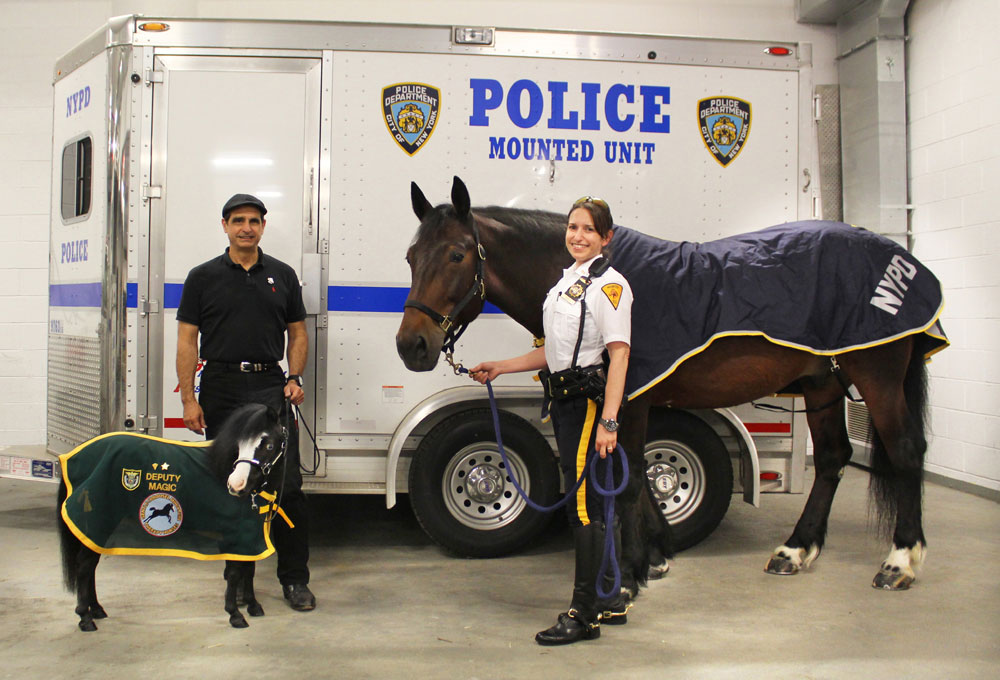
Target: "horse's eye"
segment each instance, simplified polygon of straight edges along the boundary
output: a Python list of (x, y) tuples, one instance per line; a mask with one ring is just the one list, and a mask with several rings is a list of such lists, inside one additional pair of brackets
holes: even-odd
[(270, 442), (268, 442), (267, 447), (266, 447), (268, 451), (273, 451), (274, 447), (274, 444)]
[(463, 261), (465, 254), (459, 251), (452, 251), (449, 256), (451, 262), (456, 263)]

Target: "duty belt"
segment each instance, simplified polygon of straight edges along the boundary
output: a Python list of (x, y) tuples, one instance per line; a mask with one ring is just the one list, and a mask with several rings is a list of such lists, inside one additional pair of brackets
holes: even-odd
[(278, 362), (251, 362), (247, 361), (237, 362), (225, 362), (206, 360), (207, 367), (216, 368), (230, 371), (246, 373), (257, 373), (280, 369)]

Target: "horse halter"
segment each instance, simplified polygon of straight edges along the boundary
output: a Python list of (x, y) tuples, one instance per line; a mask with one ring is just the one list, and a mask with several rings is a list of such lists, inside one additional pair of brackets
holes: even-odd
[(452, 357), (455, 345), (468, 326), (468, 323), (460, 324), (456, 331), (455, 320), (472, 299), (478, 295), (480, 299), (485, 300), (484, 263), (486, 259), (485, 249), (480, 240), (480, 236), (475, 220), (471, 218), (473, 235), (475, 242), (477, 255), (475, 276), (470, 288), (465, 295), (453, 308), (450, 315), (442, 315), (421, 302), (409, 299), (404, 304), (404, 309), (410, 307), (418, 310), (429, 316), (446, 333), (441, 350), (446, 356), (448, 363), (459, 373), (458, 367), (453, 363)]
[(236, 468), (240, 463), (245, 463), (260, 470), (266, 482), (271, 470), (281, 459), (286, 453), (288, 438), (288, 429), (285, 425), (281, 425), (281, 443), (278, 454), (272, 459), (263, 463), (256, 458), (237, 458), (233, 464), (233, 472)]

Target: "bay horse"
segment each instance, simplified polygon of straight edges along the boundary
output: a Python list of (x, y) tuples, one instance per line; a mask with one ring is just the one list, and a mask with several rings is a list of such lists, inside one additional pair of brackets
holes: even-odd
[[(80, 631), (97, 631), (95, 620), (108, 617), (96, 595), (95, 574), (101, 554), (160, 554), (226, 561), (225, 609), (235, 629), (249, 626), (239, 609), (240, 599), (252, 617), (265, 615), (253, 592), (254, 561), (273, 552), (256, 499), (257, 494), (276, 503), (275, 496), (263, 490), (272, 475), (280, 486), (287, 431), (272, 408), (261, 404), (247, 404), (234, 411), (211, 443), (173, 442), (134, 433), (113, 433), (96, 438), (59, 458), (63, 471), (57, 503), (64, 585), (76, 595)], [(136, 547), (123, 547), (125, 531), (149, 541), (145, 533), (163, 537), (179, 531), (185, 520), (197, 535), (189, 550)], [(198, 483), (198, 502), (186, 501), (187, 517), (175, 498), (182, 479), (185, 485)], [(137, 492), (148, 495), (136, 515), (135, 508), (123, 509), (121, 497)], [(80, 511), (69, 509), (67, 498), (84, 495)], [(174, 467), (161, 463), (176, 448)], [(191, 460), (190, 468), (178, 469), (183, 456)], [(87, 450), (96, 447), (93, 463), (87, 462)], [(192, 516), (197, 511), (212, 517)], [(246, 532), (238, 541), (233, 534)], [(144, 480), (149, 488), (139, 491)]]
[[(873, 579), (873, 587), (891, 590), (907, 589), (924, 558), (926, 542), (922, 528), (921, 511), (925, 434), (927, 338), (915, 331), (872, 346), (825, 356), (769, 341), (763, 334), (733, 335), (714, 339), (647, 390), (632, 397), (623, 410), (620, 442), (629, 455), (630, 483), (619, 501), (622, 512), (622, 573), (629, 592), (635, 595), (648, 578), (663, 574), (672, 549), (669, 526), (655, 504), (645, 478), (644, 446), (651, 405), (683, 409), (709, 409), (736, 406), (795, 387), (804, 397), (814, 449), (815, 479), (801, 516), (789, 538), (772, 552), (765, 570), (770, 574), (790, 575), (812, 566), (824, 544), (831, 506), (840, 479), (852, 453), (845, 422), (845, 385), (853, 383), (864, 399), (871, 415), (873, 458), (870, 488), (882, 534), (891, 535), (892, 548)], [(408, 370), (433, 370), (443, 348), (451, 351), (457, 334), (480, 313), (487, 300), (537, 337), (543, 337), (542, 310), (544, 295), (573, 261), (565, 247), (566, 216), (547, 212), (497, 207), (471, 208), (468, 190), (458, 177), (454, 178), (450, 205), (432, 206), (415, 183), (411, 183), (411, 204), (420, 225), (406, 255), (411, 271), (411, 288), (396, 338), (397, 350)], [(633, 310), (633, 340), (644, 319), (645, 310)], [(631, 274), (615, 264), (615, 240), (611, 241), (611, 262), (628, 279)]]

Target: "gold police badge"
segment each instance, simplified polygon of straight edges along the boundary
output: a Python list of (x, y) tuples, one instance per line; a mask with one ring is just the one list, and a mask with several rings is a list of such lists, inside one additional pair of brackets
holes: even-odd
[(131, 491), (137, 489), (141, 481), (141, 477), (142, 473), (141, 470), (135, 469), (130, 469), (122, 468), (122, 485), (126, 490)]

